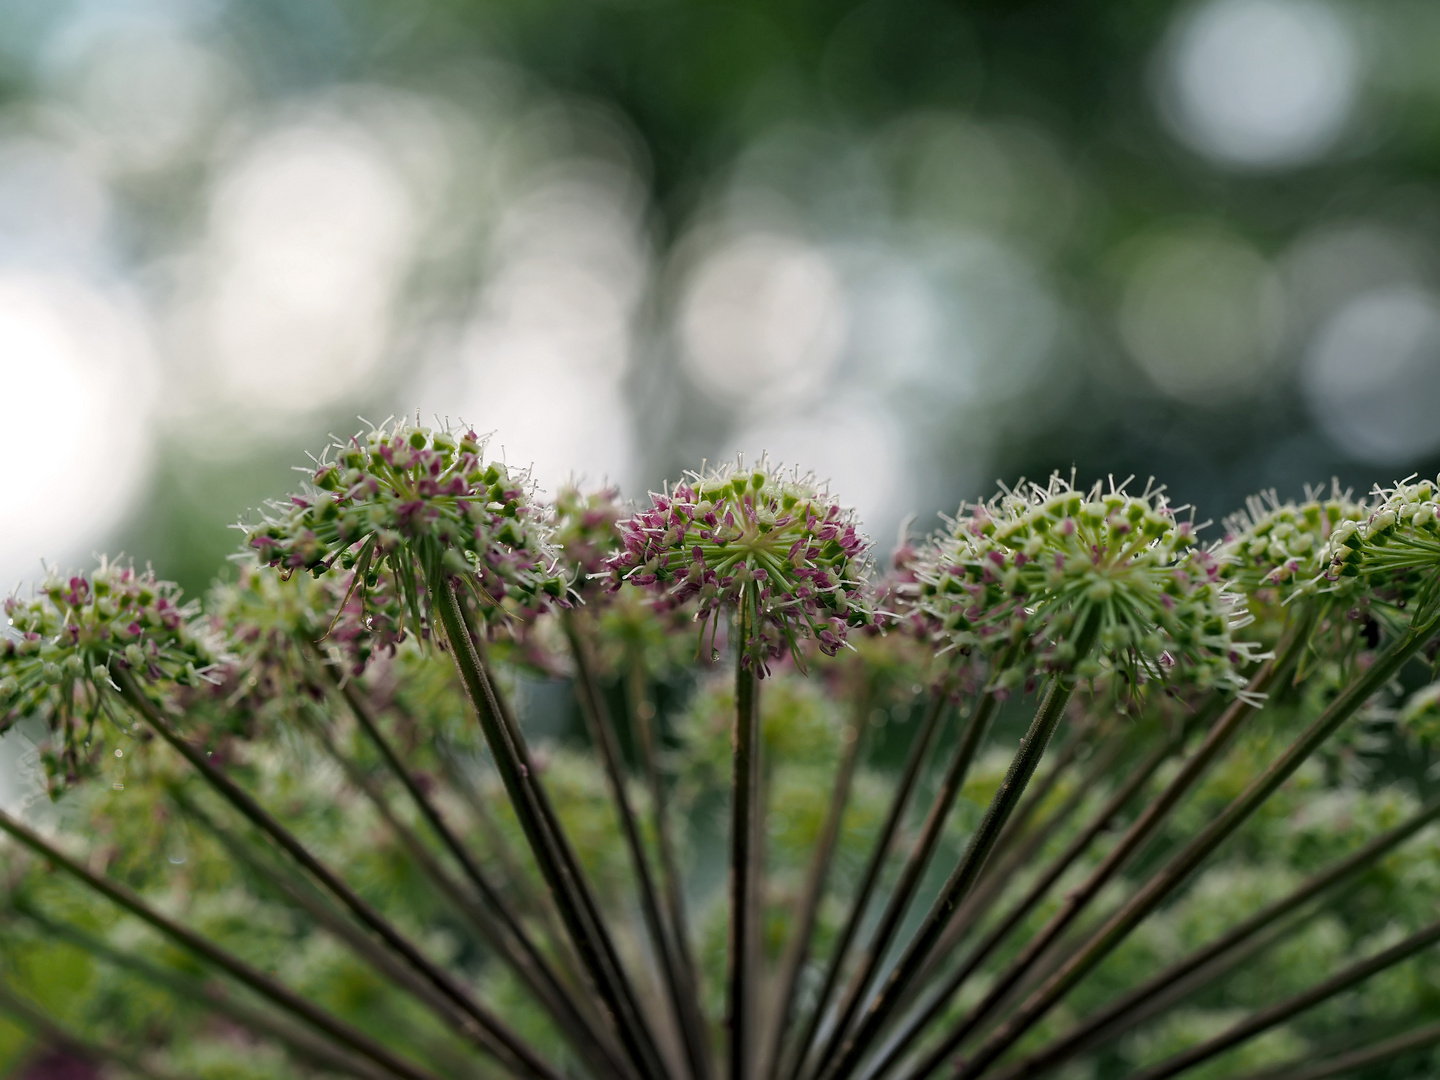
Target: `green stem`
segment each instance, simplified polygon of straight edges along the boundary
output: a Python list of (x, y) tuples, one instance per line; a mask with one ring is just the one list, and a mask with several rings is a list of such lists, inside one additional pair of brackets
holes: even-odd
[(858, 762), (865, 721), (871, 706), (869, 687), (857, 700), (854, 715), (842, 734), (842, 749), (829, 804), (795, 915), (794, 926), (782, 963), (766, 1048), (756, 1075), (767, 1080), (773, 1080), (780, 1063), (780, 1052), (793, 1014), (799, 978), (809, 957), (814, 929)]
[(753, 1057), (753, 1024), (757, 982), (760, 873), (758, 818), (761, 746), (758, 674), (755, 660), (748, 655), (755, 628), (753, 598), (747, 595), (742, 601), (737, 618), (735, 704), (735, 717), (732, 733), (732, 792), (730, 840), (728, 969), (726, 1014), (729, 1038), (729, 1080), (750, 1080)]
[(643, 919), (660, 963), (662, 979), (691, 1074), (697, 1080), (704, 1075), (705, 1059), (703, 1035), (691, 1022), (694, 1009), (686, 996), (690, 991), (680, 971), (675, 948), (665, 922), (636, 816), (630, 799), (613, 721), (595, 676), (588, 649), (578, 631), (573, 611), (565, 611), (561, 619), (576, 670), (576, 683), (581, 709), (591, 740), (599, 754), (617, 812), (637, 883)]
[(243, 816), (273, 840), (371, 930), (447, 998), (467, 1013), (504, 1047), (537, 1075), (547, 1075), (553, 1070), (524, 1043), (487, 1010), (477, 1004), (452, 975), (427, 958), (421, 951), (314, 855), (250, 795), (212, 765), (204, 754), (179, 735), (151, 700), (140, 689), (127, 670), (115, 673), (123, 697), (172, 748), (182, 755), (204, 780)]
[(1202, 862), (1261, 807), (1332, 734), (1395, 675), (1431, 637), (1440, 618), (1432, 617), (1427, 623), (1408, 632), (1376, 656), (1370, 668), (1350, 684), (1300, 737), (1210, 824), (1158, 872), (1114, 914), (1022, 1004), (1018, 1011), (994, 1032), (974, 1056), (957, 1070), (957, 1076), (970, 1080), (979, 1075), (1068, 994), (1070, 990), (1195, 871)]
[(1440, 940), (1440, 921), (1436, 921), (1374, 956), (1355, 963), (1309, 989), (1262, 1010), (1217, 1036), (1134, 1074), (1130, 1080), (1166, 1080), (1233, 1048), (1373, 976), (1424, 951)]
[(982, 695), (962, 731), (961, 737), (932, 802), (918, 839), (912, 848), (844, 997), (829, 1039), (814, 1068), (815, 1075), (824, 1075), (826, 1068), (846, 1038), (859, 1008), (889, 950), (919, 887), (976, 754), (988, 731), (1000, 702), (993, 692)]
[(386, 1047), (198, 934), (153, 910), (128, 888), (92, 873), (78, 862), (65, 855), (15, 818), (0, 810), (0, 829), (47, 861), (147, 924), (189, 952), (214, 965), (276, 1005), (293, 1014), (342, 1045), (377, 1064), (388, 1073), (404, 1080), (439, 1080), (425, 1068), (398, 1056)]
[[(1063, 671), (1051, 677), (1047, 691), (965, 853), (906, 950), (871, 1003), (851, 1038), (822, 1080), (837, 1080), (857, 1065), (897, 1009), (915, 976), (927, 962), (951, 915), (973, 888), (1062, 720), (1075, 685), (1074, 676)], [(1076, 633), (1074, 644), (1077, 661), (1088, 654), (1098, 631), (1097, 621), (1088, 618)]]
[(1376, 837), (1350, 855), (1307, 880), (1287, 896), (1247, 918), (1220, 937), (1137, 986), (1110, 1005), (1089, 1016), (1068, 1034), (1005, 1072), (1006, 1080), (1017, 1080), (1039, 1076), (1124, 1027), (1134, 1027), (1131, 1017), (1177, 984), (1240, 946), (1353, 874), (1369, 866), (1440, 817), (1440, 799), (1433, 800), (1405, 822)]
[(470, 621), (449, 578), (436, 560), (429, 577), (429, 593), (450, 646), (449, 650), (517, 816), (570, 937), (602, 1001), (611, 1014), (619, 1036), (633, 1063), (648, 1080), (663, 1080), (666, 1071), (580, 872), (575, 858), (547, 800), (517, 725), (501, 702), (477, 647)]
[(824, 978), (804, 1033), (795, 1044), (791, 1066), (786, 1080), (798, 1080), (814, 1045), (834, 990), (873, 893), (879, 883), (882, 871), (939, 728), (953, 685), (949, 677), (933, 689), (919, 728), (916, 733), (888, 810), (847, 916), (828, 961)]

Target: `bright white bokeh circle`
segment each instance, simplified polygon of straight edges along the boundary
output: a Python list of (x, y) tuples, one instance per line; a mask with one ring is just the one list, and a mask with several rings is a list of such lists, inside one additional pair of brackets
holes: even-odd
[(401, 174), (372, 133), (336, 118), (322, 116), (266, 132), (232, 161), (215, 187), (210, 210), (210, 275), (198, 312), (206, 349), (212, 357), (225, 405), (284, 412), (310, 411), (362, 396), (382, 361), (392, 324), (393, 304), (415, 240), (417, 208)]
[(1163, 111), (1175, 134), (1192, 148), (1219, 163), (1236, 167), (1283, 169), (1318, 158), (1334, 145), (1351, 117), (1360, 82), (1362, 56), (1353, 31), (1332, 5), (1320, 0), (1212, 0), (1179, 16), (1163, 56), (1161, 90)]
[(1329, 436), (1353, 456), (1373, 463), (1400, 466), (1440, 448), (1440, 423), (1436, 423), (1436, 402), (1440, 400), (1440, 296), (1413, 286), (1397, 286), (1357, 296), (1342, 307), (1318, 330), (1306, 357), (1302, 383), (1313, 415)]
[(11, 270), (0, 274), (0, 427), (5, 431), (9, 465), (0, 484), (0, 581), (11, 583), (39, 572), (41, 559), (70, 560), (84, 557), (129, 508), (147, 468), (153, 375), (152, 354), (144, 320), (132, 306), (118, 302), (78, 279)]
[(422, 416), (433, 414), (496, 432), (493, 450), (513, 465), (532, 469), (535, 480), (549, 493), (573, 478), (592, 485), (628, 482), (634, 470), (635, 456), (630, 410), (622, 389), (634, 346), (633, 320), (649, 267), (638, 208), (630, 203), (624, 182), (603, 183), (573, 163), (537, 185), (503, 214), (492, 247), (490, 272), (448, 370), (421, 391)]
[(683, 359), (687, 370), (702, 390), (721, 403), (734, 406), (744, 404), (749, 409), (782, 408), (808, 397), (823, 385), (839, 358), (848, 332), (848, 308), (843, 284), (835, 267), (821, 250), (795, 238), (758, 232), (742, 236), (711, 251), (691, 275), (682, 300), (679, 323)]

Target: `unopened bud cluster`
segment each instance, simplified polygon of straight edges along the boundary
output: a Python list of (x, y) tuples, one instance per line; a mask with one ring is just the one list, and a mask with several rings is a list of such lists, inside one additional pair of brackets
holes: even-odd
[(1328, 499), (1313, 498), (1300, 503), (1279, 501), (1272, 493), (1265, 497), (1251, 496), (1246, 509), (1225, 519), (1227, 535), (1217, 551), (1225, 578), (1247, 592), (1269, 591), (1281, 598), (1315, 591), (1315, 578), (1328, 567), (1330, 539), (1344, 523), (1359, 523), (1368, 516), (1368, 507), (1336, 489)]
[(1335, 529), (1328, 547), (1323, 583), (1331, 588), (1362, 587), (1379, 603), (1407, 622), (1433, 612), (1440, 599), (1440, 480), (1404, 482), (1387, 489), (1377, 489), (1369, 515), (1361, 522), (1344, 521)]
[(103, 561), (93, 573), (47, 577), (30, 599), (8, 596), (3, 605), (13, 634), (0, 641), (0, 716), (14, 717), (44, 706), (45, 701), (71, 701), (78, 691), (114, 687), (112, 674), (125, 669), (141, 682), (169, 682), (195, 686), (206, 680), (216, 653), (195, 622), (196, 607), (179, 603), (179, 587), (126, 565)]
[(362, 574), (360, 594), (366, 597), (382, 564), (387, 561), (409, 595), (417, 621), (420, 604), (413, 602), (428, 571), (436, 566), (452, 577), (471, 580), (484, 597), (511, 610), (538, 610), (548, 602), (565, 599), (564, 578), (554, 572), (545, 521), (530, 499), (525, 478), (500, 463), (484, 461), (485, 443), (470, 430), (462, 434), (399, 423), (328, 448), (305, 490), (285, 502), (271, 504), (261, 525), (247, 530), (247, 545), (264, 563), (287, 572), (305, 570), (317, 577), (337, 567)]
[[(1236, 602), (1226, 591), (1216, 561), (1197, 546), (1192, 523), (1178, 520), (1160, 491), (1134, 496), (1121, 489), (1079, 489), (1055, 475), (1047, 486), (1025, 485), (962, 511), (948, 531), (936, 538), (915, 571), (914, 602), (927, 614), (940, 640), (963, 651), (1013, 658), (994, 677), (1001, 688), (1021, 679), (1028, 664), (1094, 678), (1107, 661), (1134, 683), (1149, 679), (1184, 680), (1202, 686), (1239, 685), (1236, 667), (1245, 661), (1246, 648), (1231, 638)], [(1093, 630), (1095, 645), (1089, 656), (1080, 655), (1075, 642), (1083, 626)]]
[(688, 478), (663, 494), (652, 494), (652, 505), (621, 523), (623, 547), (609, 561), (612, 589), (627, 583), (654, 591), (670, 604), (696, 603), (698, 621), (716, 619), (722, 610), (748, 605), (753, 616), (751, 640), (742, 643), (747, 658), (760, 662), (798, 651), (800, 639), (812, 639), (825, 654), (833, 655), (841, 648), (851, 628), (873, 624), (874, 614), (866, 587), (868, 543), (857, 530), (851, 515), (810, 479), (763, 468), (750, 471), (726, 468)]

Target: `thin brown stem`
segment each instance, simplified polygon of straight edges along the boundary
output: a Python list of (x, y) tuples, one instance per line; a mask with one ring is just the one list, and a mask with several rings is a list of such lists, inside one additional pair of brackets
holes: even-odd
[[(839, 1080), (858, 1064), (905, 998), (911, 983), (928, 960), (950, 917), (974, 887), (1060, 723), (1074, 689), (1075, 680), (1068, 670), (1052, 674), (1045, 695), (962, 859), (955, 868), (917, 933), (866, 1010), (864, 1017), (823, 1080)], [(1098, 620), (1090, 617), (1080, 625), (1073, 643), (1077, 660), (1088, 655), (1098, 633)]]
[(761, 745), (757, 661), (748, 654), (754, 631), (753, 600), (747, 597), (739, 607), (736, 645), (735, 716), (732, 731), (732, 763), (729, 880), (729, 926), (726, 1013), (729, 1038), (729, 1080), (750, 1080), (754, 1050), (753, 1025), (759, 956), (758, 926), (760, 882), (758, 845)]
[(1440, 941), (1440, 921), (1436, 921), (1374, 956), (1353, 964), (1311, 988), (1260, 1011), (1217, 1036), (1134, 1074), (1131, 1080), (1166, 1080), (1231, 1049), (1379, 973), (1418, 954)]
[[(1170, 757), (1179, 742), (1176, 738), (1157, 748), (1132, 771), (1126, 782), (1106, 803), (1090, 822), (1049, 865), (1024, 896), (990, 932), (922, 1008), (910, 1019), (871, 1073), (872, 1078), (882, 1076), (897, 1064), (919, 1035), (944, 1012), (957, 992), (1049, 893), (1065, 872), (1098, 838), (1162, 763)], [(1088, 781), (1077, 786), (1076, 794), (1083, 797), (1090, 785)], [(1069, 817), (1065, 807), (1056, 818)], [(1103, 759), (1095, 773), (1103, 772), (1105, 763)]]
[(560, 1030), (583, 1060), (590, 1061), (614, 1078), (629, 1078), (632, 1074), (592, 1019), (552, 976), (547, 977), (548, 970), (535, 967), (531, 955), (519, 950), (504, 926), (495, 924), (488, 910), (476, 904), (473, 897), (437, 861), (415, 833), (398, 818), (381, 790), (352, 759), (340, 751), (330, 733), (317, 722), (311, 728), (328, 754), (342, 768), (351, 784), (368, 799), (421, 871), (453, 907), (504, 960), (556, 1022)]
[(1068, 894), (1061, 906), (1030, 940), (982, 998), (909, 1075), (909, 1080), (917, 1080), (935, 1069), (1000, 1006), (1112, 879), (1159, 830), (1169, 816), (1229, 746), (1242, 725), (1256, 712), (1256, 698), (1290, 673), (1305, 646), (1307, 624), (1298, 627), (1278, 661), (1267, 662), (1251, 680), (1247, 694), (1233, 702), (1217, 720), (1206, 737), (1169, 784), (1148, 805), (1083, 884)]
[(343, 943), (380, 975), (426, 1006), (454, 1033), (495, 1058), (515, 1075), (531, 1075), (531, 1071), (500, 1045), (470, 1017), (336, 911), (316, 893), (260, 858), (235, 836), (177, 790), (172, 795), (189, 820), (196, 821), (217, 839), (233, 859), (295, 906), (309, 914), (315, 923)]
[(682, 999), (686, 1006), (686, 1021), (695, 1032), (695, 1041), (702, 1049), (697, 1076), (700, 1080), (711, 1080), (712, 1066), (709, 1051), (709, 1032), (701, 1007), (700, 982), (690, 943), (689, 923), (686, 914), (683, 884), (676, 855), (668, 800), (659, 761), (658, 742), (654, 725), (655, 707), (647, 692), (645, 672), (638, 658), (632, 655), (627, 662), (627, 697), (650, 797), (656, 843), (660, 859), (666, 908), (673, 942), (678, 977), (682, 985)]
[(449, 645), (449, 650), (523, 830), (570, 937), (633, 1063), (648, 1080), (663, 1080), (666, 1071), (648, 1027), (573, 852), (544, 791), (514, 717), (502, 703), (478, 646), (478, 635), (456, 591), (455, 584), (437, 563), (429, 576), (430, 593)]
[[(557, 1020), (563, 1033), (579, 1041), (577, 1048), (587, 1059), (598, 1054), (598, 1063), (620, 1076), (629, 1073), (608, 1046), (606, 1038), (567, 989), (494, 886), (380, 730), (369, 706), (353, 681), (337, 681), (337, 685), (358, 725), (380, 754), (391, 774), (395, 776), (486, 904), (489, 911), (478, 909), (469, 896), (441, 869), (415, 835), (397, 819), (384, 796), (350, 759), (340, 753), (329, 733), (317, 727), (317, 733), (330, 755), (337, 760), (360, 791), (364, 792), (429, 877), (477, 929)], [(499, 920), (498, 927), (488, 915), (491, 911)]]
[(260, 1038), (267, 1038), (285, 1046), (298, 1058), (334, 1072), (361, 1080), (381, 1080), (389, 1075), (367, 1060), (348, 1052), (327, 1039), (282, 1020), (279, 1016), (240, 1001), (217, 979), (199, 979), (182, 976), (172, 969), (163, 969), (136, 956), (123, 952), (71, 925), (54, 921), (25, 905), (14, 903), (14, 911), (53, 939), (67, 941), (91, 956), (122, 970), (130, 972), (154, 986), (173, 994), (180, 1000), (221, 1015)]
[(1440, 1022), (1434, 1022), (1364, 1047), (1333, 1055), (1326, 1055), (1323, 1060), (1295, 1063), (1257, 1073), (1248, 1074), (1239, 1080), (1324, 1080), (1388, 1062), (1408, 1054), (1431, 1048), (1440, 1043)]
[(574, 986), (584, 985), (586, 977), (581, 972), (578, 960), (559, 921), (553, 898), (544, 887), (533, 888), (531, 868), (524, 866), (511, 845), (484, 794), (476, 789), (474, 778), (467, 775), (453, 750), (437, 749), (442, 770), (451, 786), (463, 799), (485, 837), (485, 855), (499, 865), (504, 886), (512, 894), (511, 903), (538, 921), (554, 953), (553, 962)]
[(918, 838), (910, 852), (842, 1001), (830, 1038), (817, 1060), (814, 1073), (822, 1075), (850, 1032), (852, 1023), (886, 956), (914, 899), (975, 756), (988, 731), (999, 704), (998, 696), (988, 692), (983, 694), (964, 726), (958, 743), (934, 797)]

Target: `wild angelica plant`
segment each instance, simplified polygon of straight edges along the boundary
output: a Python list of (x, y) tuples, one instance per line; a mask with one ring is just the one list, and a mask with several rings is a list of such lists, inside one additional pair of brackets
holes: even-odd
[[(133, 1075), (433, 1077), (820, 1080), (933, 1077), (1408, 1076), (1440, 1037), (1435, 963), (1440, 806), (1428, 772), (1440, 692), (1423, 681), (1440, 629), (1440, 534), (1435, 483), (1407, 481), (1359, 501), (1338, 490), (1295, 504), (1257, 497), (1210, 543), (1152, 487), (1023, 483), (970, 507), (876, 575), (856, 522), (811, 478), (766, 467), (694, 473), (630, 510), (612, 489), (539, 500), (523, 474), (486, 459), (483, 438), (397, 423), (329, 449), (302, 490), (249, 525), (235, 576), (200, 605), (181, 605), (176, 588), (118, 562), (44, 581), (31, 597), (11, 596), (0, 659), (4, 719), (40, 743), (53, 802), (22, 817), (4, 814), (1, 1009), (29, 1034)], [(558, 691), (572, 699), (586, 737), (537, 740), (537, 725)]]

